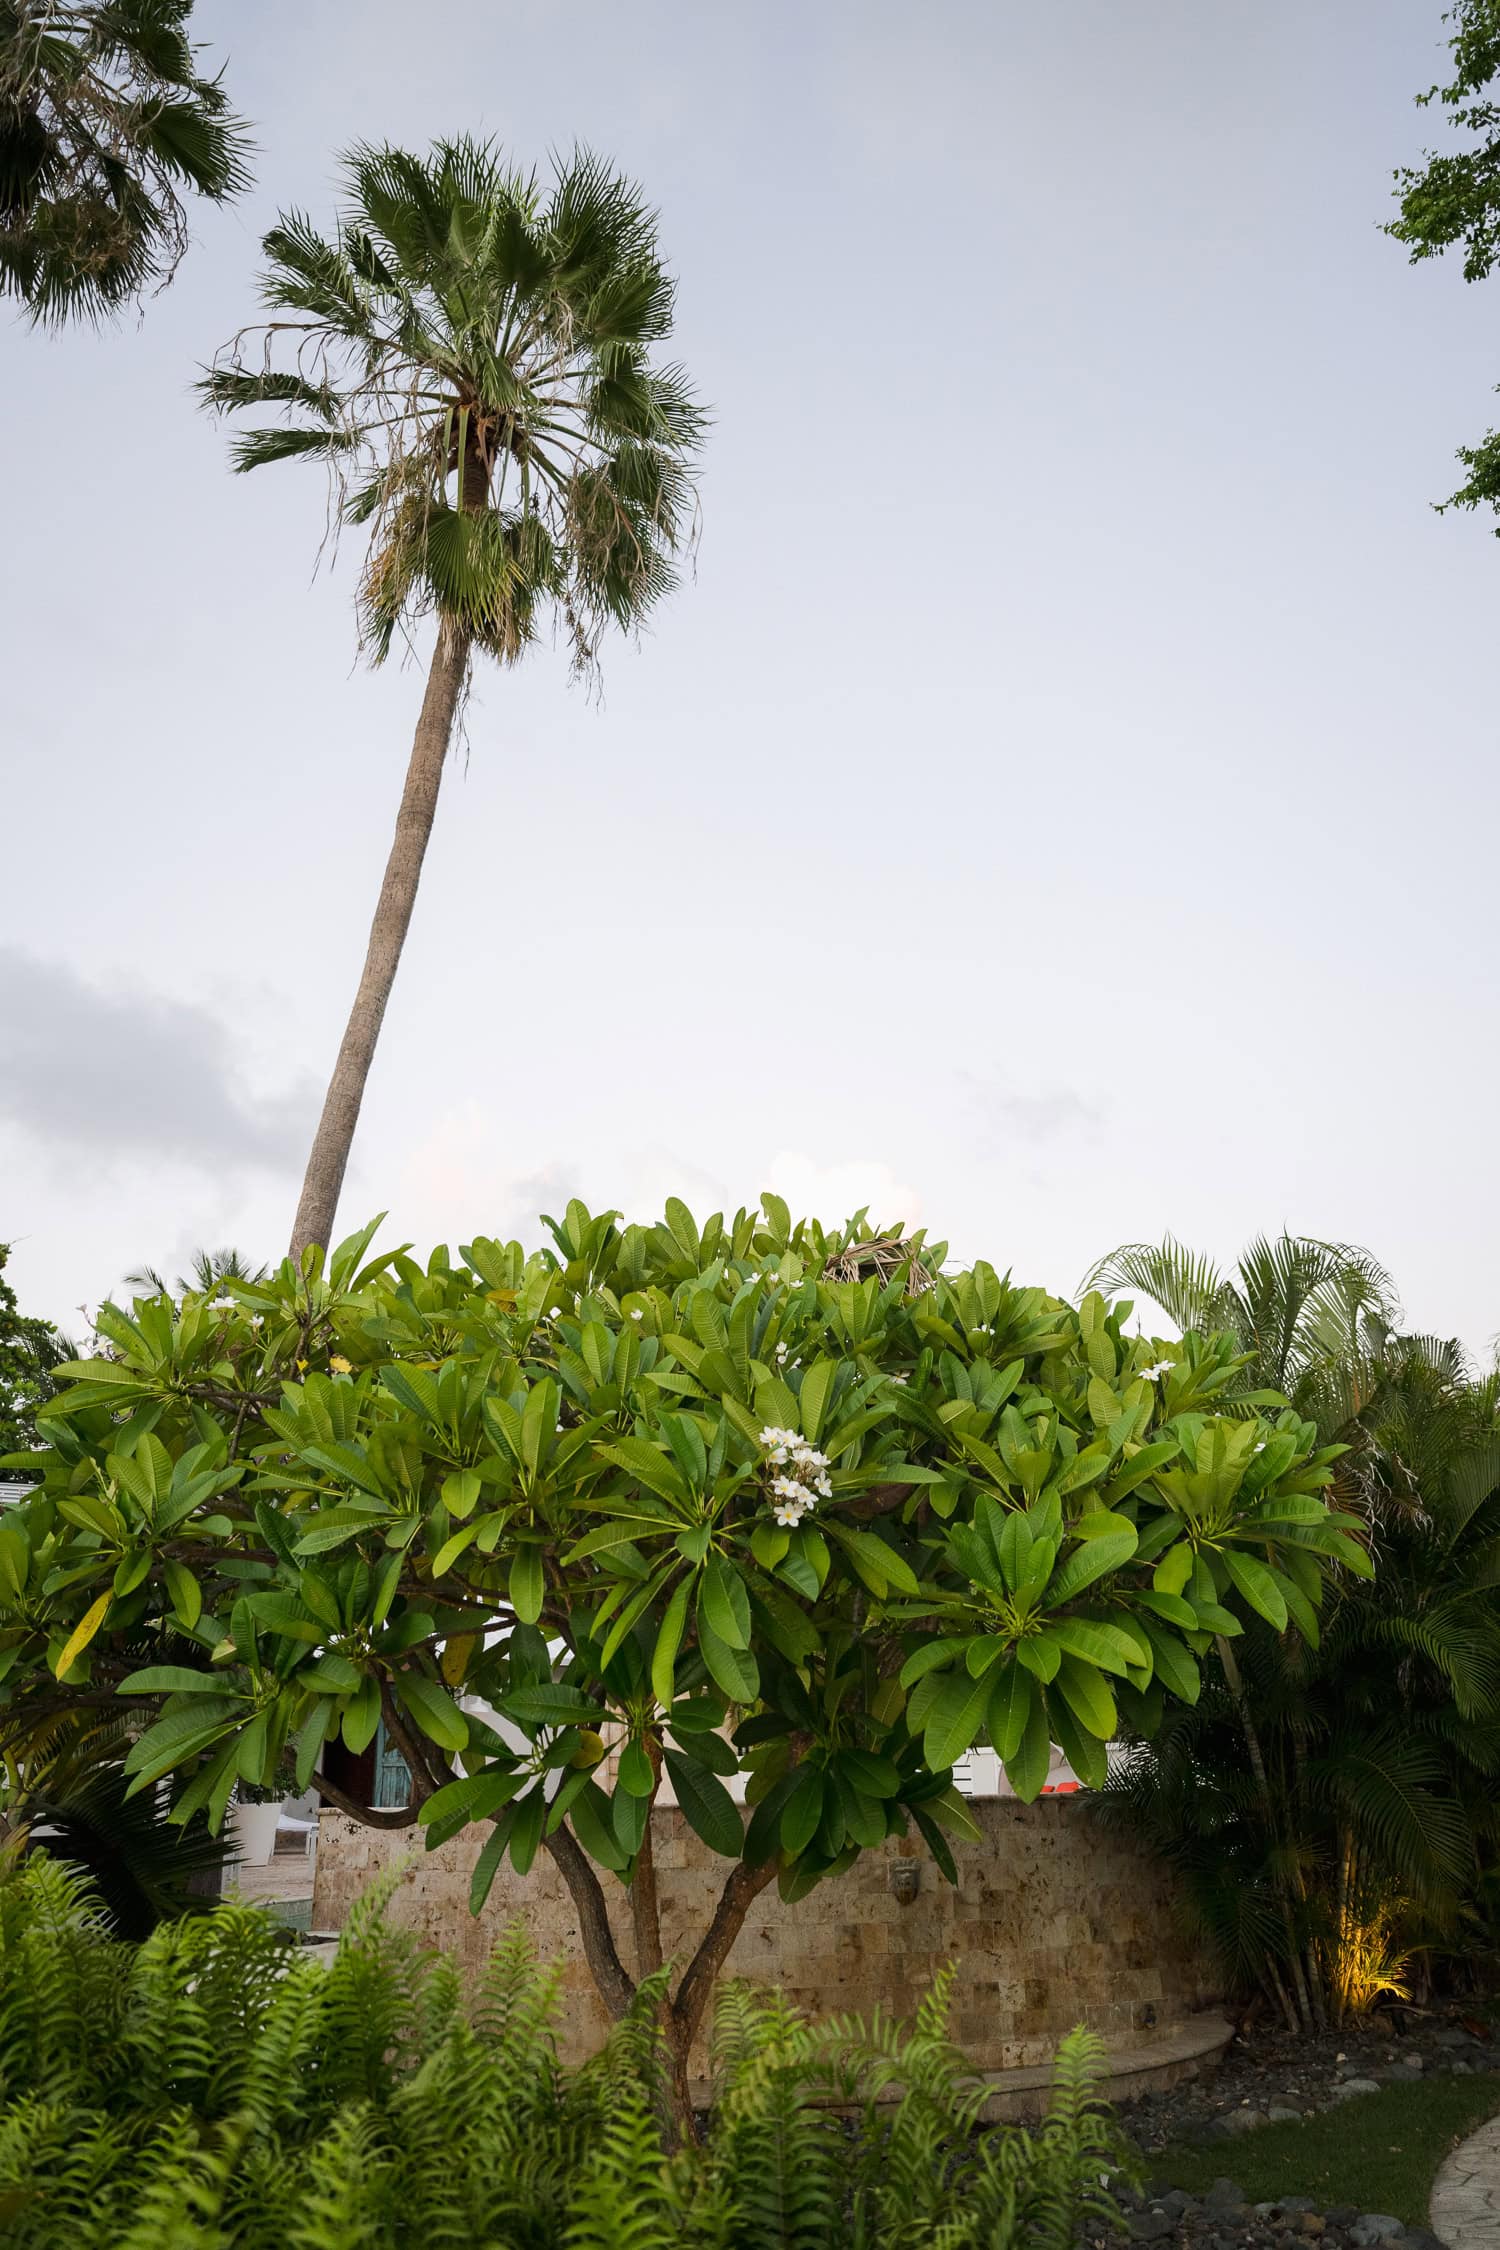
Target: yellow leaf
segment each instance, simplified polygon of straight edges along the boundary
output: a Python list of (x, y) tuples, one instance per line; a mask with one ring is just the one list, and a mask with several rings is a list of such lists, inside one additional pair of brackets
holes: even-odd
[(462, 1681), (478, 1637), (474, 1632), (453, 1637), (444, 1644), (440, 1661), (440, 1667), (444, 1681), (451, 1687), (459, 1685)]
[(59, 1680), (63, 1679), (76, 1659), (90, 1643), (98, 1631), (114, 1597), (108, 1589), (90, 1607), (79, 1622), (64, 1647), (55, 1665), (55, 1675)]

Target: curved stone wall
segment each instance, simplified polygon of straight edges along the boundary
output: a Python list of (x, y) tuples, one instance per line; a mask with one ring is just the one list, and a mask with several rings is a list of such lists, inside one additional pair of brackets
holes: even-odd
[[(950, 1959), (957, 1964), (952, 2032), (978, 2068), (994, 2071), (1047, 2063), (1061, 2035), (1080, 2022), (1099, 2032), (1114, 2052), (1144, 2045), (1216, 1997), (1208, 1970), (1183, 1936), (1168, 1873), (1128, 1839), (1100, 1830), (1083, 1799), (1063, 1797), (1025, 1806), (1012, 1799), (974, 1799), (970, 1807), (984, 1831), (981, 1843), (954, 1847), (960, 1882), (950, 1887), (917, 1841), (865, 1852), (847, 1875), (787, 1907), (772, 1886), (754, 1903), (725, 1973), (777, 1985), (807, 2011), (911, 2014), (934, 1974)], [(352, 1902), (381, 1869), (405, 1860), (410, 1866), (391, 1913), (476, 1969), (503, 1928), (519, 1919), (541, 1955), (566, 1959), (561, 2030), (564, 2057), (574, 2060), (595, 2048), (608, 2025), (584, 1965), (576, 1915), (559, 1874), (544, 1855), (524, 1880), (503, 1867), (478, 1921), (467, 1912), (470, 1872), (488, 1829), (471, 1831), (433, 1853), (423, 1853), (416, 1831), (373, 1831), (325, 1810), (320, 1825), (313, 1920), (316, 1929), (339, 1929)], [(727, 1869), (688, 1829), (679, 1811), (659, 1808), (654, 1818), (664, 1940), (668, 1955), (703, 1928)], [(632, 1957), (624, 1892), (604, 1876), (617, 1943), (628, 1966)], [(897, 1862), (917, 1866), (916, 1896), (898, 1896)]]

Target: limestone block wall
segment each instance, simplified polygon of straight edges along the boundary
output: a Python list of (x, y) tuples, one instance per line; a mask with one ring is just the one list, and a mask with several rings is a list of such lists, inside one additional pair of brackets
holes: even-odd
[[(995, 2070), (1049, 2062), (1059, 2036), (1080, 2022), (1097, 2031), (1114, 2051), (1139, 2045), (1217, 1997), (1206, 1965), (1184, 1939), (1169, 1874), (1127, 1839), (1100, 1831), (1080, 1798), (1051, 1798), (1026, 1806), (1012, 1799), (977, 1799), (970, 1806), (984, 1833), (980, 1843), (954, 1846), (960, 1882), (952, 1888), (916, 1840), (865, 1852), (848, 1873), (788, 1907), (772, 1886), (755, 1901), (725, 1974), (780, 1986), (808, 2012), (912, 2013), (933, 1975), (950, 1959), (957, 1964), (952, 2033), (978, 2068)], [(550, 1859), (542, 1856), (524, 1880), (502, 1867), (481, 1918), (468, 1912), (470, 1872), (488, 1829), (470, 1831), (428, 1854), (415, 1831), (376, 1831), (324, 1811), (317, 1850), (314, 1928), (336, 1930), (373, 1876), (392, 1864), (408, 1864), (391, 1913), (477, 1970), (506, 1926), (522, 1921), (541, 1957), (567, 1961), (560, 2032), (565, 2059), (577, 2059), (597, 2046), (608, 2025), (585, 1966), (573, 1903)], [(655, 1855), (667, 1953), (686, 1951), (705, 1925), (729, 1864), (709, 1852), (675, 1809), (657, 1807)], [(632, 1966), (627, 1901), (618, 1882), (602, 1876), (621, 1958)], [(918, 1895), (905, 1902), (892, 1889), (893, 1861), (918, 1859)]]

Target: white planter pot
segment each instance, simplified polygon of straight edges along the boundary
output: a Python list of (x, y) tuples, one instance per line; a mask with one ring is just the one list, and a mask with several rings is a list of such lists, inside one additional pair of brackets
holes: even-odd
[(279, 1802), (266, 1804), (238, 1804), (233, 1808), (232, 1819), (239, 1858), (247, 1865), (265, 1865), (273, 1856), (281, 1807)]

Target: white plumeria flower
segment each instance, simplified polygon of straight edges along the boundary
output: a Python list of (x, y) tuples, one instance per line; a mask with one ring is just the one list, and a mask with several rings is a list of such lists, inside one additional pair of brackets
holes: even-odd
[(1173, 1370), (1175, 1363), (1169, 1359), (1164, 1359), (1147, 1368), (1137, 1371), (1137, 1379), (1152, 1381)]
[(890, 1375), (888, 1379), (892, 1384), (900, 1386), (907, 1386), (910, 1377), (904, 1372), (897, 1372)]
[(221, 1295), (211, 1301), (208, 1309), (221, 1313), (229, 1313), (237, 1310), (237, 1304), (233, 1298)]

